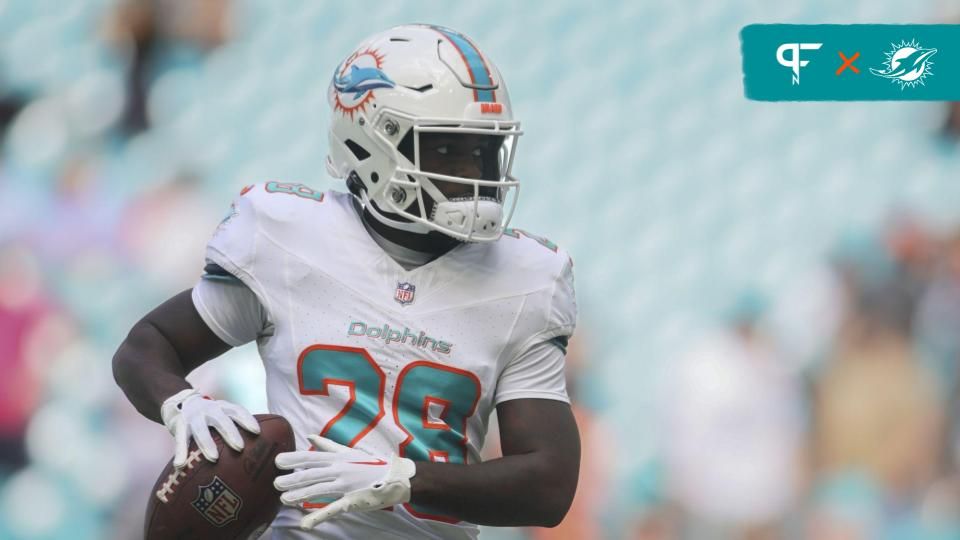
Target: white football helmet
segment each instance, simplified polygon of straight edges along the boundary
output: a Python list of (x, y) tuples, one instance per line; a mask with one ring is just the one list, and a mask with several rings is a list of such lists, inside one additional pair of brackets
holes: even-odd
[[(346, 180), (347, 186), (376, 219), (396, 229), (419, 233), (439, 231), (462, 241), (481, 242), (498, 240), (513, 214), (520, 183), (510, 174), (521, 124), (514, 120), (507, 90), (496, 67), (466, 36), (447, 28), (425, 25), (402, 25), (377, 34), (362, 42), (357, 49), (336, 68), (328, 92), (332, 110), (327, 167), (332, 176)], [(421, 170), (420, 133), (439, 133), (489, 135), (492, 143), (500, 145), (495, 170), (476, 179)], [(444, 196), (444, 183), (472, 185), (473, 196)]]

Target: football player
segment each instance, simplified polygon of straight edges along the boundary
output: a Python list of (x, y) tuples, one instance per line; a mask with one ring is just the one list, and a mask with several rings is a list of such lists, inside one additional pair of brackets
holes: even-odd
[[(207, 246), (205, 273), (193, 289), (174, 296), (138, 321), (113, 358), (117, 381), (141, 414), (166, 425), (176, 439), (175, 465), (184, 464), (191, 439), (210, 461), (218, 458), (209, 430), (216, 429), (233, 450), (243, 448), (238, 429), (259, 430), (251, 414), (236, 404), (206, 398), (184, 380), (187, 373), (231, 348), (256, 340), (264, 364), (269, 411), (286, 417), (295, 429), (298, 451), (278, 455), (276, 466), (293, 471), (274, 482), (285, 505), (272, 526), (276, 538), (476, 538), (479, 524), (495, 526), (554, 526), (562, 520), (575, 493), (579, 463), (579, 438), (564, 385), (564, 350), (577, 322), (571, 258), (550, 241), (507, 227), (520, 183), (510, 174), (519, 131), (500, 72), (464, 34), (437, 26), (406, 24), (369, 37), (335, 69), (328, 92), (332, 111), (327, 166), (333, 176), (344, 179), (349, 193), (316, 191), (299, 184), (268, 182), (245, 187)], [(490, 415), (497, 409), (503, 458), (482, 462), (479, 457)]]

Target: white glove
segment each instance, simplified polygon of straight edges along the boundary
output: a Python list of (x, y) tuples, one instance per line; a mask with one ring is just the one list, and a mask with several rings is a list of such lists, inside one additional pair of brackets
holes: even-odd
[(173, 463), (175, 468), (182, 468), (186, 463), (189, 443), (191, 438), (195, 440), (198, 447), (207, 460), (214, 462), (219, 458), (217, 447), (209, 430), (211, 426), (217, 430), (228, 445), (239, 453), (243, 448), (243, 438), (234, 423), (238, 424), (246, 430), (254, 434), (260, 434), (259, 422), (242, 406), (225, 401), (206, 398), (193, 388), (182, 391), (168, 398), (161, 406), (161, 416), (165, 425), (175, 439), (175, 453)]
[(340, 497), (336, 501), (306, 515), (301, 521), (300, 527), (306, 531), (324, 521), (344, 512), (375, 510), (410, 501), (410, 480), (416, 473), (415, 462), (394, 454), (385, 460), (374, 457), (363, 451), (345, 446), (313, 434), (307, 438), (317, 450), (289, 452), (278, 454), (275, 460), (277, 468), (287, 470), (300, 469), (295, 472), (277, 477), (274, 482), (275, 489), (282, 491), (281, 502), (293, 506), (317, 497)]

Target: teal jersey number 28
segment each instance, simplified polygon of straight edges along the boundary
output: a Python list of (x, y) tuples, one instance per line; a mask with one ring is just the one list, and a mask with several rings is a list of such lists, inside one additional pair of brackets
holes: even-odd
[[(397, 376), (392, 405), (394, 422), (407, 437), (397, 447), (398, 454), (416, 461), (432, 461), (454, 463), (466, 463), (468, 442), (467, 421), (475, 412), (481, 393), (480, 379), (468, 371), (419, 359), (407, 365)], [(354, 446), (375, 428), (385, 415), (384, 405), (386, 376), (366, 350), (362, 348), (322, 345), (313, 345), (302, 352), (298, 361), (298, 374), (300, 394), (329, 396), (330, 385), (348, 388), (349, 397), (341, 410), (324, 425), (320, 435), (347, 446)], [(459, 520), (433, 513), (428, 509), (409, 504), (405, 507), (416, 517), (455, 523)], [(316, 508), (332, 501), (318, 500), (306, 506)]]

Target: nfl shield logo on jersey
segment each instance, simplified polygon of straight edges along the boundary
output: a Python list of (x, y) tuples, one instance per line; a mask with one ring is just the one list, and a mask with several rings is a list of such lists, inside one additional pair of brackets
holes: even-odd
[(192, 502), (193, 507), (215, 526), (220, 527), (236, 519), (242, 506), (242, 499), (216, 475), (211, 483), (200, 487), (197, 499)]
[(416, 289), (414, 285), (408, 282), (398, 282), (395, 293), (395, 300), (402, 305), (406, 305), (412, 303), (414, 299)]

